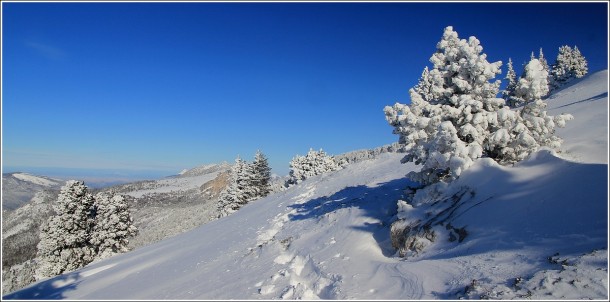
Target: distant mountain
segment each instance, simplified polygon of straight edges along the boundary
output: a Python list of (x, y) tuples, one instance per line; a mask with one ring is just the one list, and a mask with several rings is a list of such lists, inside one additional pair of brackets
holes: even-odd
[(65, 183), (65, 181), (57, 179), (20, 172), (14, 173), (4, 173), (2, 177), (2, 211), (11, 211), (16, 209), (29, 201), (34, 197), (36, 193), (46, 190), (59, 190)]

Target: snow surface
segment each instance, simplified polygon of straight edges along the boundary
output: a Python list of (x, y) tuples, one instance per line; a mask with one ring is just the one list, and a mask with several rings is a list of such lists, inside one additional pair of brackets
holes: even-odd
[(352, 164), (341, 170), (313, 177), (289, 189), (248, 204), (234, 214), (165, 240), (88, 266), (82, 269), (43, 281), (3, 297), (7, 299), (254, 299), (421, 299), (491, 298), (512, 299), (608, 299), (608, 184), (607, 71), (602, 71), (584, 78), (553, 95), (549, 100), (551, 115), (563, 112), (574, 114), (575, 119), (557, 132), (565, 141), (562, 153), (543, 150), (513, 167), (500, 166), (488, 159), (480, 159), (451, 186), (455, 189), (468, 187), (475, 191), (468, 202), (472, 205), (457, 213), (454, 226), (467, 228), (468, 235), (462, 243), (437, 240), (417, 256), (401, 259), (390, 245), (389, 227), (396, 212), (396, 202), (409, 182), (403, 175), (416, 168), (413, 164), (399, 164), (402, 154), (385, 153), (374, 159)]

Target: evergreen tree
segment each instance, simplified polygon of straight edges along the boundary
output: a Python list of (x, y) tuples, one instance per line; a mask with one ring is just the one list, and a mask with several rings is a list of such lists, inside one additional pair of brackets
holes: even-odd
[(127, 247), (129, 242), (128, 238), (135, 236), (137, 233), (137, 228), (133, 225), (133, 221), (127, 201), (123, 195), (116, 195), (112, 196), (108, 193), (98, 193), (95, 197), (95, 224), (93, 228), (90, 241), (92, 245), (96, 248), (97, 259), (105, 259), (119, 253), (123, 253), (128, 251)]
[(541, 99), (543, 97), (548, 94), (548, 72), (544, 68), (544, 67), (538, 59), (532, 59), (526, 66), (525, 76), (519, 79), (519, 81), (516, 90), (518, 94), (522, 96), (526, 103)]
[(289, 181), (287, 181), (287, 185), (296, 184), (310, 177), (332, 171), (340, 170), (342, 166), (338, 164), (333, 157), (328, 155), (321, 149), (317, 151), (310, 149), (306, 156), (302, 156), (296, 155), (290, 163)]
[(434, 66), (430, 73), (433, 80), (431, 101), (426, 101), (414, 89), (410, 89), (411, 107), (400, 104), (385, 108), (386, 118), (390, 124), (395, 127), (394, 133), (400, 135), (399, 143), (404, 144), (407, 150), (402, 162), (414, 162), (422, 165), (421, 171), (409, 173), (408, 177), (423, 184), (429, 184), (444, 180), (456, 179), (476, 158), (483, 156), (486, 137), (494, 130), (492, 114), (504, 106), (504, 100), (495, 97), (499, 90), (500, 81), (490, 82), (500, 71), (501, 62), (489, 63), (486, 59), (486, 55), (481, 53), (483, 48), (475, 37), (460, 40), (451, 26), (445, 29), (442, 39), (437, 45), (437, 50), (430, 59)]
[(521, 102), (520, 98), (516, 98), (515, 91), (518, 83), (515, 70), (514, 70), (511, 58), (509, 58), (507, 65), (507, 73), (505, 78), (507, 81), (507, 86), (502, 92), (503, 99), (506, 101), (507, 105), (513, 108), (518, 107)]
[(576, 78), (581, 78), (585, 76), (588, 72), (588, 63), (585, 58), (581, 53), (577, 46), (575, 46), (573, 52), (574, 61), (573, 62), (572, 69), (573, 73)]
[(254, 200), (258, 198), (258, 189), (255, 184), (255, 179), (256, 177), (253, 164), (247, 162), (242, 160), (241, 163), (242, 166), (239, 171), (237, 179), (237, 184), (240, 194), (239, 198), (241, 207), (248, 202)]
[[(489, 63), (476, 37), (470, 37), (468, 41), (459, 39), (452, 27), (447, 27), (434, 55), (430, 59), (434, 66), (430, 73), (433, 80), (432, 92), (433, 98), (429, 101), (424, 100), (414, 89), (410, 90), (411, 106), (398, 103), (391, 107), (387, 106), (384, 111), (388, 122), (394, 127), (394, 133), (399, 135), (399, 143), (405, 146), (406, 154), (402, 162), (413, 162), (420, 165), (422, 170), (410, 172), (407, 177), (424, 185), (454, 180), (478, 158), (485, 156), (492, 158), (502, 163), (511, 163), (524, 158), (541, 145), (557, 146), (536, 133), (536, 124), (528, 124), (525, 120), (529, 114), (537, 117), (532, 120), (555, 121), (555, 125), (562, 126), (569, 117), (565, 116), (551, 117), (537, 107), (540, 103), (536, 102), (521, 111), (514, 111), (503, 105), (505, 100), (494, 98), (498, 91), (499, 81), (490, 82), (500, 71), (501, 62)], [(516, 91), (526, 100), (539, 99), (544, 90), (543, 85), (546, 80), (546, 75), (538, 60), (534, 59), (531, 64), (525, 65), (525, 78), (520, 79)], [(551, 129), (555, 126), (548, 122), (545, 127)], [(532, 114), (528, 113), (532, 109)]]
[(539, 57), (538, 59), (544, 70), (548, 73), (550, 72), (550, 69), (547, 61), (544, 56), (542, 48), (540, 48), (539, 53)]
[(540, 48), (539, 53), (539, 57), (538, 59), (543, 68), (547, 73), (548, 74), (547, 78), (548, 92), (542, 97), (546, 97), (550, 92), (551, 82), (551, 75), (550, 71), (551, 71), (547, 61), (544, 56), (542, 48)]
[(559, 148), (562, 140), (554, 135), (555, 127), (564, 127), (566, 121), (571, 120), (572, 116), (568, 114), (563, 114), (555, 116), (549, 116), (545, 110), (547, 104), (541, 100), (549, 92), (548, 73), (538, 59), (533, 59), (526, 66), (526, 77), (520, 79), (517, 90), (526, 102), (521, 110), (515, 112), (516, 117), (512, 112), (498, 115), (498, 120), (505, 122), (502, 130), (496, 132), (490, 139), (489, 145), (494, 155), (495, 160), (502, 164), (520, 161), (539, 148), (543, 146), (555, 149)]
[(588, 71), (587, 62), (576, 46), (573, 50), (570, 46), (561, 46), (555, 63), (553, 65), (551, 72), (551, 90), (555, 90), (575, 78), (580, 78), (587, 74)]
[(432, 97), (431, 89), (432, 87), (432, 79), (430, 76), (429, 70), (427, 66), (426, 66), (423, 71), (418, 83), (413, 89), (426, 101), (430, 101)]
[(235, 162), (231, 169), (231, 172), (229, 177), (227, 186), (220, 194), (219, 198), (218, 207), (219, 217), (227, 216), (236, 211), (246, 202), (243, 198), (244, 195), (239, 185), (240, 179), (243, 174), (242, 170), (244, 169), (245, 163), (239, 156), (235, 160)]
[(259, 150), (257, 150), (252, 164), (254, 172), (254, 177), (253, 184), (257, 190), (257, 198), (265, 197), (270, 193), (271, 189), (271, 168), (269, 167), (268, 160), (264, 154)]
[(92, 261), (95, 256), (95, 249), (88, 240), (94, 224), (94, 199), (83, 182), (71, 180), (67, 182), (65, 186), (61, 188), (57, 202), (54, 206), (56, 214), (48, 219), (41, 227), (37, 256), (38, 267), (36, 271), (36, 280), (54, 276), (83, 267)]

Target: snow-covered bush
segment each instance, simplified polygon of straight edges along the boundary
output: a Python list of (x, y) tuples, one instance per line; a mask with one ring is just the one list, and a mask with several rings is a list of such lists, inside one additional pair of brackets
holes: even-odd
[(35, 276), (38, 280), (80, 268), (93, 261), (95, 254), (95, 249), (88, 240), (94, 223), (94, 199), (82, 181), (72, 181), (67, 182), (65, 186), (61, 188), (55, 208), (56, 215), (49, 218), (49, 220), (41, 226), (40, 241), (38, 245), (37, 259), (38, 265)]
[(341, 165), (331, 156), (327, 155), (321, 148), (318, 152), (312, 149), (304, 156), (296, 155), (290, 163), (289, 179), (286, 185), (296, 184), (310, 177), (332, 171), (335, 171), (341, 169)]
[(556, 60), (551, 69), (551, 91), (555, 90), (575, 78), (580, 78), (588, 73), (587, 61), (575, 45), (574, 49), (566, 45), (560, 47)]
[(112, 196), (108, 193), (98, 193), (95, 197), (95, 223), (90, 238), (90, 242), (96, 249), (96, 259), (105, 259), (119, 253), (123, 253), (128, 251), (129, 238), (137, 235), (137, 228), (133, 225), (133, 221), (127, 201), (123, 195), (116, 195)]

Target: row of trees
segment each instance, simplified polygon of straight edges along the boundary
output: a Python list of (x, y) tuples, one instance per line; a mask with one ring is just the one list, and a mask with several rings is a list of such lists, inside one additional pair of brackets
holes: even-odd
[(35, 278), (39, 280), (45, 278), (54, 276), (77, 269), (97, 260), (106, 258), (118, 253), (127, 252), (128, 238), (137, 235), (137, 229), (133, 224), (127, 201), (122, 195), (112, 195), (108, 193), (100, 193), (92, 195), (82, 181), (70, 180), (60, 191), (57, 202), (54, 206), (55, 215), (50, 217), (41, 227), (40, 238), (36, 259), (37, 265)]
[[(555, 63), (551, 66), (548, 65), (541, 48), (539, 52), (538, 60), (543, 69), (547, 72), (547, 81), (548, 91), (542, 96), (546, 96), (551, 92), (557, 89), (576, 78), (581, 78), (588, 73), (588, 63), (577, 47), (572, 48), (569, 46), (560, 46), (558, 54)], [(505, 79), (507, 80), (507, 86), (502, 92), (502, 96), (506, 101), (507, 105), (513, 108), (519, 107), (525, 105), (528, 101), (526, 95), (528, 91), (527, 85), (528, 71), (525, 67), (519, 79), (518, 79), (510, 57), (507, 64), (507, 71)], [(530, 61), (536, 59), (532, 51)]]
[(336, 161), (334, 157), (328, 155), (321, 149), (317, 151), (310, 149), (305, 156), (296, 155), (290, 162), (290, 167), (289, 178), (286, 184), (288, 186), (297, 184), (310, 177), (332, 171), (335, 171), (340, 169), (348, 162), (346, 161), (340, 163)]
[(218, 202), (218, 217), (224, 217), (236, 211), (244, 205), (251, 201), (267, 196), (271, 190), (271, 168), (269, 167), (268, 160), (260, 150), (256, 152), (253, 163), (249, 163), (243, 160), (238, 156), (231, 170), (227, 186), (221, 193)]
[(478, 39), (472, 36), (467, 40), (459, 38), (451, 26), (446, 28), (436, 51), (431, 57), (432, 69), (426, 68), (418, 85), (410, 90), (411, 106), (397, 103), (393, 106), (386, 106), (384, 110), (388, 123), (395, 128), (392, 132), (399, 135), (399, 142), (405, 146), (406, 154), (402, 162), (414, 162), (421, 165), (421, 170), (410, 172), (407, 177), (424, 185), (454, 180), (478, 158), (488, 157), (506, 165), (521, 160), (540, 147), (558, 148), (562, 140), (554, 135), (555, 126), (563, 127), (573, 116), (566, 114), (551, 116), (545, 112), (546, 103), (541, 100), (548, 92), (548, 73), (538, 59), (532, 59), (525, 67), (525, 76), (519, 80), (518, 88), (526, 104), (521, 109), (511, 110), (504, 99), (495, 97), (499, 92), (500, 81), (494, 79), (500, 72), (501, 62), (488, 62)]

